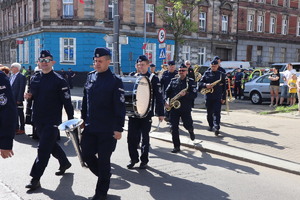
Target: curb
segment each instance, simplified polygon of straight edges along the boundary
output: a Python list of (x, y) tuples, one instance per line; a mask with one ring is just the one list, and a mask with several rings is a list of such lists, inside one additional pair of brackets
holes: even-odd
[[(298, 163), (276, 158), (266, 155), (254, 152), (242, 150), (240, 149), (220, 144), (196, 139), (193, 143), (188, 137), (184, 136), (180, 136), (181, 145), (186, 147), (193, 148), (205, 152), (207, 152), (235, 159), (251, 163), (263, 166), (282, 171), (298, 175), (300, 175), (300, 164)], [(172, 143), (171, 134), (167, 134), (162, 132), (151, 132), (149, 137), (153, 138)]]

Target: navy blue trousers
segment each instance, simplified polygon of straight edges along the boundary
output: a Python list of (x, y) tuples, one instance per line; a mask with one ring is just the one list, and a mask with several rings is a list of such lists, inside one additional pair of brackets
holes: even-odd
[(206, 100), (207, 115), (207, 119), (208, 123), (211, 128), (213, 127), (217, 130), (221, 129), (220, 128), (221, 110), (221, 100), (219, 99), (208, 99), (210, 100)]

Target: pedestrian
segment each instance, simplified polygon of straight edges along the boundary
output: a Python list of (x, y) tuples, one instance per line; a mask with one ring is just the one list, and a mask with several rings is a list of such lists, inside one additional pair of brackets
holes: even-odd
[(24, 106), (23, 102), (24, 100), (24, 96), (26, 84), (26, 78), (21, 72), (20, 74), (21, 66), (19, 63), (12, 63), (11, 66), (11, 71), (12, 73), (10, 77), (10, 82), (12, 89), (14, 99), (17, 106), (18, 116), (17, 124), (16, 129), (16, 134), (18, 135), (25, 134), (25, 125)]
[(15, 101), (13, 97), (11, 86), (9, 80), (7, 76), (4, 72), (0, 71), (0, 156), (5, 159), (6, 158), (12, 157), (14, 154), (13, 149), (12, 151), (13, 145), (13, 141), (15, 134), (15, 130), (17, 122), (17, 110)]
[(66, 73), (67, 81), (69, 85), (70, 89), (73, 89), (73, 79), (76, 75), (75, 72), (73, 72), (71, 68), (68, 68), (68, 71)]
[(155, 74), (155, 75), (159, 74), (155, 71), (156, 69), (156, 65), (152, 63), (151, 65), (150, 63), (150, 72)]
[(242, 93), (242, 83), (243, 73), (241, 72), (241, 68), (238, 68), (234, 78), (234, 90), (235, 98), (236, 100), (238, 96), (239, 98), (240, 99), (241, 99)]
[(154, 116), (154, 104), (155, 106), (155, 112), (161, 122), (164, 118), (164, 110), (163, 99), (161, 89), (161, 85), (157, 76), (149, 73), (148, 70), (150, 64), (148, 58), (144, 55), (138, 57), (137, 62), (138, 76), (146, 76), (150, 79), (152, 87), (153, 92), (152, 107), (150, 112), (143, 118), (138, 118), (133, 116), (129, 117), (128, 126), (128, 136), (127, 138), (129, 154), (130, 158), (130, 162), (127, 166), (128, 169), (132, 169), (137, 162), (138, 164), (139, 160), (138, 148), (142, 136), (141, 154), (140, 158), (141, 162), (139, 168), (142, 169), (146, 169), (149, 161), (149, 150), (150, 142), (149, 133), (151, 129), (152, 120), (152, 116)]
[(291, 78), (292, 77), (292, 73), (295, 73), (296, 72), (293, 68), (292, 64), (290, 63), (287, 64), (287, 69), (283, 72), (282, 77), (283, 75), (283, 81), (284, 81), (282, 86), (281, 89), (280, 105), (283, 105), (285, 99), (287, 99), (287, 105), (289, 105), (290, 99), (288, 96), (288, 82)]
[(40, 179), (42, 176), (47, 165), (51, 155), (59, 160), (59, 170), (54, 174), (59, 176), (64, 174), (66, 170), (70, 168), (71, 164), (67, 158), (65, 153), (57, 142), (57, 140), (59, 133), (58, 126), (62, 121), (62, 109), (64, 106), (68, 119), (73, 119), (73, 115), (74, 113), (71, 101), (70, 91), (67, 82), (57, 73), (53, 71), (53, 66), (55, 62), (51, 53), (47, 50), (41, 50), (38, 62), (39, 68), (41, 69), (41, 73), (37, 73), (32, 77), (30, 85), (30, 92), (25, 94), (25, 99), (33, 99), (33, 123), (35, 127), (39, 138), (39, 142), (37, 152), (37, 157), (34, 162), (30, 174), (32, 178), (30, 182), (26, 187), (32, 191), (40, 187)]
[(300, 76), (298, 76), (297, 78), (297, 82), (296, 86), (297, 84), (297, 89), (298, 103), (298, 111), (297, 115), (300, 116)]
[(188, 77), (193, 79), (195, 82), (195, 73), (190, 61), (188, 60), (186, 60), (184, 64), (186, 67), (187, 65), (188, 72), (188, 76), (187, 74)]
[[(179, 127), (179, 121), (181, 117), (183, 124), (184, 128), (189, 132), (191, 140), (194, 140), (195, 138), (193, 123), (191, 113), (194, 100), (197, 96), (197, 92), (196, 85), (195, 81), (187, 76), (188, 70), (186, 66), (183, 63), (179, 68), (178, 72), (179, 74), (179, 78), (173, 78), (170, 83), (165, 92), (166, 93), (165, 97), (166, 103), (166, 109), (170, 110), (170, 115), (171, 131), (174, 148), (171, 152), (176, 153), (180, 151)], [(173, 104), (177, 99), (180, 103), (180, 108), (175, 108)]]
[(58, 73), (67, 81), (67, 77), (66, 73), (62, 67), (61, 69)]
[[(280, 72), (279, 74), (278, 69), (274, 68), (273, 69), (273, 73), (268, 77), (270, 81), (270, 88), (271, 102), (270, 107), (276, 107), (278, 104), (279, 100), (279, 96), (280, 80)], [(275, 98), (275, 104), (273, 104), (274, 100)]]
[(296, 101), (297, 91), (297, 77), (295, 72), (294, 74), (293, 72), (292, 77), (288, 82), (289, 91), (290, 105), (291, 106), (295, 105)]
[(111, 60), (111, 54), (109, 49), (105, 48), (96, 48), (94, 52), (94, 68), (95, 70), (89, 73), (84, 88), (84, 96), (82, 102), (82, 107), (81, 116), (84, 121), (85, 127), (82, 136), (81, 144), (83, 161), (84, 160), (88, 166), (91, 172), (95, 174), (98, 178), (94, 196), (93, 196), (92, 200), (99, 200), (106, 199), (109, 188), (111, 173), (111, 165), (110, 160), (112, 153), (116, 147), (117, 140), (121, 139), (123, 128), (125, 121), (125, 101), (123, 84), (120, 78), (111, 72), (109, 68)]
[(202, 77), (202, 78), (199, 83), (199, 91), (203, 89), (208, 91), (206, 92), (205, 93), (205, 103), (207, 110), (207, 119), (209, 126), (209, 131), (213, 131), (213, 129), (217, 137), (220, 133), (219, 128), (220, 130), (221, 110), (221, 105), (225, 103), (226, 99), (226, 91), (225, 74), (219, 71), (218, 70), (218, 62), (215, 60), (211, 62), (210, 66), (211, 70), (207, 70)]
[[(178, 71), (176, 70), (175, 61), (169, 61), (168, 64), (168, 70), (164, 71), (163, 73), (160, 81), (162, 90), (163, 96), (165, 96), (165, 91), (167, 88), (172, 78), (173, 79), (177, 74), (178, 76)], [(169, 122), (169, 112), (165, 110), (164, 114), (165, 116), (165, 121)]]
[(1, 66), (0, 69), (2, 71), (9, 77), (10, 75), (10, 68), (6, 66)]
[(219, 56), (215, 56), (213, 59), (213, 61), (217, 61), (218, 63), (218, 71), (221, 71), (222, 73), (226, 73), (226, 70), (223, 68), (222, 68), (220, 63), (222, 62), (221, 58)]

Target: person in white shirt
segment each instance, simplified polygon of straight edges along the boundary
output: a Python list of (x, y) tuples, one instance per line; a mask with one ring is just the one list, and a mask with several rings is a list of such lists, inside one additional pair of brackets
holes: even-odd
[(287, 64), (287, 71), (286, 69), (283, 73), (283, 81), (284, 81), (283, 85), (281, 89), (281, 93), (280, 104), (281, 105), (283, 104), (285, 97), (287, 100), (287, 105), (289, 105), (289, 101), (290, 99), (288, 97), (288, 84), (287, 86), (288, 81), (292, 78), (292, 74), (295, 73), (296, 73), (296, 71), (293, 67), (291, 63)]

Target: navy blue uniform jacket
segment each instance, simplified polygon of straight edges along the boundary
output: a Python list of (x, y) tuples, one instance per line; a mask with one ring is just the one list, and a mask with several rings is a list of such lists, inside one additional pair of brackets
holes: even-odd
[(16, 103), (14, 99), (13, 98), (12, 90), (10, 84), (10, 83), (6, 75), (1, 71), (0, 72), (0, 149), (2, 149), (11, 150), (13, 145), (13, 140), (17, 123), (17, 112)]
[(123, 83), (121, 79), (114, 74), (113, 74), (109, 68), (106, 72), (99, 73), (95, 71), (89, 73), (85, 85), (84, 89), (84, 93), (82, 105), (81, 116), (84, 121), (90, 132), (108, 132), (117, 131), (122, 132), (125, 120), (125, 99), (124, 94)]
[(161, 83), (162, 90), (165, 91), (169, 84), (172, 78), (173, 79), (178, 73), (176, 69), (174, 72), (165, 71), (162, 75), (162, 77), (160, 81)]
[(207, 100), (212, 99), (217, 100), (215, 99), (225, 100), (226, 98), (226, 89), (225, 74), (218, 70), (217, 71), (207, 70), (203, 75), (199, 83), (199, 92), (202, 88), (206, 88), (206, 84), (210, 84), (220, 79), (221, 77), (221, 81), (218, 84), (213, 87), (214, 90), (213, 93), (208, 93), (205, 95)]
[(61, 123), (62, 111), (63, 106), (67, 112), (68, 119), (73, 119), (74, 110), (71, 101), (71, 97), (67, 82), (57, 73), (53, 71), (46, 74), (41, 72), (34, 74), (31, 80), (30, 89), (30, 93), (32, 93), (33, 107), (33, 124), (49, 124), (58, 125)]
[[(195, 81), (191, 78), (189, 78), (188, 83), (189, 86), (188, 87), (187, 93), (186, 95), (179, 98), (180, 104), (181, 102), (181, 107), (177, 110), (186, 111), (191, 111), (194, 99), (197, 97), (197, 92), (196, 85)], [(186, 78), (182, 80), (179, 78), (173, 78), (170, 83), (166, 90), (165, 99), (166, 101), (168, 98), (170, 99), (177, 95), (178, 93), (187, 87), (187, 78), (189, 77), (186, 77)]]
[(22, 74), (19, 72), (16, 77), (12, 85), (12, 89), (14, 98), (15, 99), (15, 103), (19, 102), (23, 102), (24, 100), (24, 95), (26, 84), (26, 77)]

